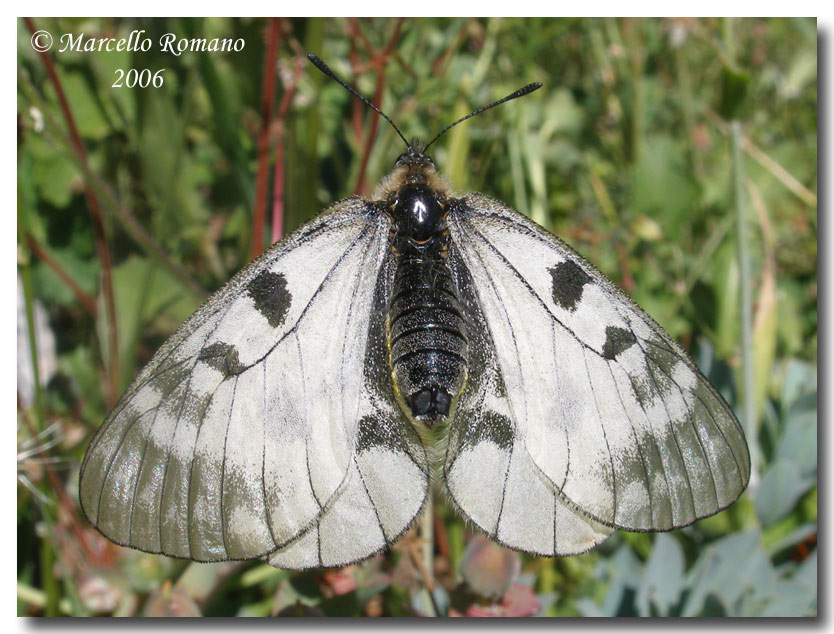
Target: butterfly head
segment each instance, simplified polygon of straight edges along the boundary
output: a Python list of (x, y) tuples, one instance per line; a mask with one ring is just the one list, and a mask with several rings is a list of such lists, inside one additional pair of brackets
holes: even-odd
[(448, 187), (437, 171), (432, 160), (425, 151), (425, 144), (417, 140), (413, 140), (397, 160), (394, 169), (385, 182), (380, 197), (387, 213), (396, 226), (397, 233), (408, 238), (413, 245), (426, 245), (443, 230), (447, 209)]
[(436, 169), (433, 161), (426, 151), (426, 143), (418, 139), (413, 139), (408, 145), (407, 149), (398, 157), (395, 163), (395, 167), (404, 167), (411, 171), (417, 172), (429, 169), (434, 170)]

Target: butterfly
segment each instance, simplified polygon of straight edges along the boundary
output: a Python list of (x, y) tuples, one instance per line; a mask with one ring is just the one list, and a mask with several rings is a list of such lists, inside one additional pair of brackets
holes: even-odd
[(80, 500), (88, 520), (111, 541), (145, 551), (206, 562), (260, 558), (286, 569), (341, 566), (367, 558), (390, 546), (415, 523), (436, 482), (459, 513), (492, 539), (512, 549), (543, 556), (579, 554), (604, 541), (614, 530), (663, 531), (686, 526), (733, 504), (749, 482), (750, 459), (742, 428), (727, 403), (676, 342), (610, 280), (558, 238), (499, 201), (478, 193), (456, 196), (427, 153), (428, 147), (454, 125), (486, 109), (536, 90), (541, 84), (530, 85), (449, 125), (429, 143), (408, 142), (390, 119), (311, 54), (310, 61), (387, 119), (408, 146), (371, 198), (353, 197), (338, 202), (251, 263), (215, 294), (163, 345), (132, 383), (91, 441), (80, 471)]

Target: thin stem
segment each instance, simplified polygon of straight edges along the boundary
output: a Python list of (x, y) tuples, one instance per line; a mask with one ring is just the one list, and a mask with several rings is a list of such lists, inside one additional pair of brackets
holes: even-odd
[(42, 261), (63, 281), (89, 313), (95, 317), (97, 314), (97, 306), (94, 298), (87, 294), (81, 287), (67, 272), (48, 251), (40, 246), (31, 235), (26, 235), (25, 240), (28, 247), (36, 257)]
[(423, 564), (426, 571), (426, 575), (432, 586), (434, 585), (434, 558), (433, 554), (434, 550), (434, 514), (433, 501), (429, 499), (421, 519), (421, 547)]
[(434, 593), (435, 587), (433, 560), (433, 519), (434, 515), (432, 499), (428, 499), (420, 520), (420, 544), (418, 553), (417, 543), (413, 541), (410, 550), (411, 559), (421, 576), (425, 590), (427, 594), (435, 616), (440, 616), (441, 612)]
[[(742, 146), (743, 134), (740, 120), (735, 119), (730, 122), (730, 134), (734, 207), (737, 223), (737, 254), (739, 262), (740, 280), (740, 313), (742, 396), (742, 415), (750, 453), (751, 471), (749, 488), (754, 492), (758, 483), (758, 456), (757, 425), (755, 405), (755, 378), (753, 340), (753, 310), (752, 289), (753, 283), (748, 231), (749, 224), (744, 185), (745, 177), (742, 156)], [(726, 17), (723, 22), (723, 39), (729, 65), (733, 66), (736, 62), (735, 54), (736, 50), (732, 17)]]
[(258, 139), (258, 168), (256, 177), (251, 248), (251, 258), (256, 258), (263, 251), (263, 233), (266, 215), (269, 166), (268, 163), (269, 145), (275, 90), (276, 65), (278, 42), (280, 34), (280, 18), (270, 18), (266, 35), (266, 48), (264, 64), (261, 104), (261, 116), (262, 122), (261, 129)]
[(641, 30), (643, 21), (639, 18), (626, 18), (626, 32), (630, 40), (628, 48), (631, 74), (630, 74), (632, 94), (631, 132), (632, 162), (636, 163), (639, 159), (642, 151), (644, 131), (644, 121), (645, 103), (643, 91), (642, 75), (644, 68), (642, 35)]
[[(366, 181), (366, 173), (372, 145), (375, 139), (379, 123), (379, 115), (383, 116), (394, 128), (408, 146), (408, 141), (396, 127), (387, 115), (382, 112), (376, 104), (381, 103), (385, 80), (385, 67), (399, 38), (405, 18), (401, 18), (397, 21), (394, 32), (384, 48), (380, 53), (372, 55), (372, 64), (376, 67), (377, 79), (374, 98), (371, 106), (376, 112), (371, 121), (371, 127), (365, 141), (362, 161), (356, 187), (355, 193), (363, 193), (368, 189)], [(351, 21), (356, 36), (364, 39), (358, 21)]]
[(274, 124), (280, 131), (276, 138), (275, 154), (276, 154), (273, 179), (273, 205), (271, 227), (272, 225), (271, 244), (277, 243), (283, 237), (284, 221), (284, 202), (285, 168), (284, 124), (303, 66), (303, 57), (297, 57), (292, 81), (284, 93)]
[[(84, 191), (91, 217), (96, 247), (102, 269), (102, 289), (104, 294), (109, 337), (108, 346), (109, 359), (107, 401), (110, 406), (114, 405), (118, 390), (119, 366), (118, 335), (114, 293), (112, 283), (111, 260), (98, 198), (94, 190), (85, 184)], [(51, 57), (46, 51), (41, 51), (40, 57), (48, 76), (56, 91), (60, 107), (68, 127), (73, 149), (81, 165), (88, 166), (86, 151), (64, 91)], [(24, 18), (25, 24), (33, 35), (37, 30), (31, 18)]]
[(741, 142), (742, 136), (741, 123), (735, 120), (730, 123), (730, 133), (733, 169), (734, 205), (737, 221), (737, 246), (740, 270), (741, 340), (742, 374), (742, 405), (743, 419), (751, 456), (751, 474), (750, 487), (755, 490), (758, 480), (758, 460), (757, 423), (755, 413), (755, 383), (752, 332), (753, 328), (752, 307), (752, 276), (749, 246), (747, 210), (744, 186), (744, 173), (741, 154)]
[[(34, 437), (43, 429), (45, 417), (44, 397), (40, 381), (38, 350), (36, 337), (34, 309), (35, 298), (31, 278), (31, 255), (24, 249), (20, 249), (18, 264), (23, 289), (26, 320), (28, 332), (28, 339), (33, 375), (35, 405), (39, 428), (33, 432)], [(20, 244), (22, 236), (27, 235), (29, 224), (28, 208), (19, 183), (18, 184), (17, 208), (18, 228), (18, 243)]]
[(697, 177), (701, 176), (703, 172), (701, 157), (695, 143), (696, 130), (695, 115), (695, 101), (693, 91), (692, 80), (688, 60), (685, 53), (685, 41), (674, 47), (675, 65), (677, 72), (681, 97), (680, 101), (683, 120), (687, 132), (686, 139), (694, 171)]
[[(747, 136), (742, 136), (741, 146), (745, 153), (753, 159), (769, 172), (790, 191), (804, 203), (814, 208), (817, 206), (817, 196), (800, 182), (774, 159), (758, 147)], [(704, 106), (703, 111), (706, 116), (718, 129), (725, 137), (730, 135), (730, 125), (710, 108)]]

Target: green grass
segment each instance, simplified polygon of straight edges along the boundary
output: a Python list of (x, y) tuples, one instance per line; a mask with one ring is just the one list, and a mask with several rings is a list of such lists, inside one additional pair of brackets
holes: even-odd
[[(382, 119), (371, 137), (374, 115), (300, 57), (315, 52), (370, 99), (378, 91), (381, 105), (408, 137), (430, 138), (447, 123), (534, 80), (544, 88), (458, 125), (431, 149), (434, 160), (459, 192), (479, 191), (501, 199), (557, 233), (611, 277), (690, 351), (744, 420), (760, 478), (731, 509), (684, 530), (658, 536), (620, 533), (586, 555), (549, 560), (521, 557), (521, 581), (535, 590), (544, 614), (806, 615), (816, 613), (817, 108), (815, 19), (537, 19), (282, 20), (279, 25), (273, 117), (259, 162), (267, 23), (256, 19), (38, 19), (34, 28), (121, 38), (140, 28), (155, 42), (148, 53), (50, 53), (58, 83), (31, 47), (28, 26), (18, 21), (18, 255), (26, 349), (39, 351), (44, 381), (18, 393), (18, 452), (47, 447), (20, 461), (18, 507), (18, 614), (142, 614), (269, 615), (285, 609), (331, 615), (408, 614), (423, 583), (402, 548), (349, 570), (353, 590), (343, 594), (333, 574), (292, 574), (257, 564), (192, 564), (113, 547), (89, 526), (77, 506), (78, 467), (89, 439), (119, 394), (159, 345), (201, 302), (270, 242), (275, 161), (284, 175), (283, 235), (340, 197), (372, 190), (402, 149), (402, 141)], [(454, 512), (440, 503), (435, 566), (442, 601), (449, 591), (460, 607), (459, 571), (471, 533)], [(241, 37), (246, 42), (240, 53), (160, 53), (155, 41), (169, 31), (184, 37)], [(112, 88), (116, 68), (166, 68), (161, 88)], [(747, 242), (737, 241), (737, 204), (746, 209)], [(70, 114), (85, 151), (82, 159), (66, 116)], [(267, 168), (264, 195), (256, 189), (259, 167)], [(748, 382), (743, 384), (743, 358), (752, 358)], [(41, 313), (51, 333), (33, 327)], [(60, 84), (69, 109), (57, 99)]]

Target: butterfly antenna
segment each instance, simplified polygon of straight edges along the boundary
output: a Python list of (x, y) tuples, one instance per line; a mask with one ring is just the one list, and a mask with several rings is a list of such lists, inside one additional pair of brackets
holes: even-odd
[(338, 76), (335, 73), (329, 66), (314, 54), (308, 54), (307, 57), (320, 71), (338, 83), (366, 105), (382, 116), (395, 130), (408, 147), (409, 143), (402, 133), (388, 116), (370, 101), (359, 93)]
[(539, 82), (534, 82), (516, 91), (505, 97), (486, 106), (482, 107), (452, 123), (439, 132), (425, 147), (426, 150), (445, 133), (453, 127), (462, 122), (470, 118), (487, 110), (511, 100), (524, 96), (536, 90), (543, 85)]

